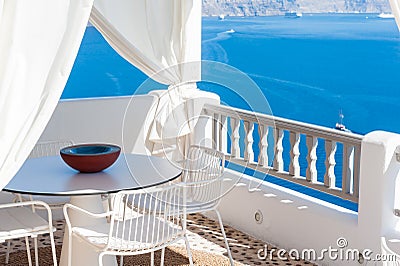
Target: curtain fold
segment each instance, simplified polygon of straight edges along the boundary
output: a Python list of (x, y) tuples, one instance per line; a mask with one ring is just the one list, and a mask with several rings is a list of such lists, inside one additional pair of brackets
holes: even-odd
[(163, 146), (174, 146), (179, 138), (191, 132), (191, 123), (187, 122), (192, 114), (189, 99), (195, 97), (198, 92), (195, 82), (201, 80), (201, 0), (170, 0), (166, 1), (150, 0), (133, 1), (129, 0), (96, 0), (91, 14), (90, 21), (102, 34), (107, 41), (121, 56), (141, 70), (151, 78), (160, 83), (169, 85), (169, 89), (165, 91), (158, 91), (152, 94), (158, 96), (159, 100), (155, 114), (154, 121), (149, 131), (149, 140), (153, 142), (153, 152)]
[(391, 6), (392, 12), (395, 17), (396, 23), (399, 30), (400, 30), (400, 0), (389, 0), (390, 6)]
[(170, 0), (166, 1), (150, 0), (133, 1), (129, 0), (95, 0), (90, 21), (101, 33), (107, 41), (121, 56), (141, 70), (151, 78), (163, 84), (178, 84), (184, 81), (200, 80), (200, 68), (193, 70), (193, 64), (189, 70), (183, 63), (190, 62), (199, 62), (201, 58), (201, 0)]
[(26, 159), (48, 122), (57, 104), (68, 78), (81, 43), (94, 0), (37, 0), (33, 1), (17, 0), (0, 0), (0, 140), (0, 188), (4, 187), (13, 177)]

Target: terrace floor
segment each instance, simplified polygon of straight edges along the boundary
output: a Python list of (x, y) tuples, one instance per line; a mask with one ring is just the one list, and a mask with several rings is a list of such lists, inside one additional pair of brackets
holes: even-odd
[[(229, 262), (223, 240), (218, 224), (212, 220), (204, 216), (196, 214), (188, 216), (188, 220), (189, 240), (193, 254), (194, 264), (197, 265), (218, 266), (229, 265)], [(303, 265), (313, 265), (312, 263), (301, 260), (293, 260), (288, 257), (284, 260), (279, 260), (275, 253), (264, 259), (259, 257), (257, 254), (260, 249), (264, 249), (267, 244), (268, 251), (275, 247), (264, 242), (256, 239), (230, 227), (225, 227), (232, 253), (236, 265), (292, 265), (296, 266)], [(0, 265), (16, 266), (17, 265), (27, 265), (27, 260), (25, 248), (25, 241), (22, 239), (12, 241), (12, 251), (9, 264), (5, 264), (6, 243), (0, 244)], [(165, 265), (189, 265), (183, 241), (167, 249), (165, 257)], [(52, 265), (50, 243), (48, 237), (39, 237), (39, 262), (41, 266)], [(124, 265), (150, 265), (150, 255), (141, 255), (139, 256), (124, 257)], [(64, 229), (64, 221), (56, 221), (55, 224), (57, 230), (55, 234), (58, 256), (60, 256), (62, 240)], [(155, 254), (155, 264), (159, 265), (159, 254)]]

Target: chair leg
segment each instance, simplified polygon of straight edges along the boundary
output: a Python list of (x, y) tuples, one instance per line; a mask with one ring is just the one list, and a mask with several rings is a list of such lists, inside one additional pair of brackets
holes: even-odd
[(190, 248), (189, 242), (186, 234), (185, 233), (184, 240), (185, 238), (185, 243), (187, 251), (188, 259), (189, 257), (189, 262), (190, 266), (193, 266), (193, 261), (192, 254)]
[(224, 228), (222, 221), (221, 215), (220, 214), (218, 210), (215, 210), (216, 213), (218, 217), (218, 219), (220, 226), (222, 234), (224, 238), (224, 240), (226, 247), (230, 263), (233, 266), (234, 264), (234, 262), (230, 251), (229, 244), (227, 240), (227, 239)]
[(100, 253), (98, 258), (99, 260), (99, 266), (103, 266), (103, 259), (104, 253)]
[(34, 245), (35, 261), (35, 265), (38, 266), (39, 266), (38, 255), (38, 247), (37, 236), (35, 236), (34, 238), (33, 236)]
[[(72, 264), (72, 244), (73, 238), (71, 230), (68, 229), (68, 237), (69, 235), (68, 244), (68, 266), (71, 266)], [(100, 264), (101, 266), (100, 261), (101, 261), (99, 257), (99, 266)]]
[(152, 251), (151, 254), (151, 266), (154, 266), (154, 251)]
[(9, 259), (11, 248), (11, 240), (8, 240), (7, 243), (7, 249), (5, 263), (7, 264), (9, 263)]
[[(57, 262), (56, 249), (55, 245), (54, 234), (52, 228), (50, 228), (49, 233), (51, 244), (52, 253), (53, 263), (54, 266), (57, 266)], [(69, 261), (71, 260), (68, 260), (68, 264), (70, 263)]]
[(163, 266), (164, 264), (165, 250), (165, 248), (162, 248), (161, 255), (161, 257), (160, 266)]
[(121, 254), (120, 259), (120, 266), (123, 266), (123, 256)]
[(27, 254), (29, 266), (32, 266), (32, 260), (30, 250), (29, 240), (28, 237), (25, 237), (26, 248), (27, 250)]

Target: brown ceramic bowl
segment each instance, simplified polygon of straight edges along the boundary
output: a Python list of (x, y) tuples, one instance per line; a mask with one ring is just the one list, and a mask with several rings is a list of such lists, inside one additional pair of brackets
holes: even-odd
[(77, 145), (65, 147), (60, 150), (60, 154), (65, 163), (70, 166), (70, 167), (83, 173), (93, 173), (101, 171), (109, 167), (116, 161), (119, 156), (121, 149), (119, 146), (108, 144), (80, 144), (82, 145)]

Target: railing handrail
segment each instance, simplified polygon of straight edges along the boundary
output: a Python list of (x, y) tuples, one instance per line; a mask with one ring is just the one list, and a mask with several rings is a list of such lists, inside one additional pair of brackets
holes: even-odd
[(274, 116), (246, 110), (228, 106), (220, 105), (205, 104), (203, 109), (207, 112), (208, 111), (222, 113), (238, 119), (270, 125), (275, 125), (275, 126), (284, 130), (295, 131), (301, 133), (301, 134), (312, 135), (319, 138), (325, 138), (340, 142), (344, 142), (355, 145), (360, 145), (362, 140), (364, 136), (356, 133), (346, 132), (322, 126), (315, 125), (303, 122)]
[[(203, 109), (203, 113), (213, 119), (212, 137), (214, 147), (227, 154), (227, 160), (243, 165), (247, 167), (254, 168), (279, 178), (310, 187), (319, 191), (337, 196), (358, 203), (360, 172), (360, 164), (361, 144), (363, 139), (362, 135), (353, 133), (278, 117), (222, 105), (206, 104)], [(336, 153), (338, 145), (342, 145), (341, 163), (341, 186), (337, 185), (336, 178)], [(306, 167), (300, 164), (300, 143), (305, 143), (307, 149), (306, 156), (307, 163)], [(267, 151), (270, 144), (268, 140), (269, 134), (273, 134), (273, 155), (272, 166), (269, 166), (270, 159)], [(283, 140), (288, 138), (290, 147), (289, 155), (290, 159), (289, 163), (283, 158), (284, 150)], [(258, 142), (259, 152), (255, 153), (253, 149), (254, 139), (253, 134), (255, 125), (258, 125)], [(323, 182), (318, 181), (320, 168), (317, 168), (317, 161), (320, 157), (324, 160), (323, 177)], [(319, 140), (321, 138), (325, 155), (321, 157), (316, 154)], [(230, 151), (228, 151), (228, 132), (230, 132), (229, 138), (231, 142)], [(230, 118), (231, 130), (228, 129), (228, 118)], [(240, 142), (241, 137), (245, 144), (241, 147)], [(300, 175), (302, 170), (306, 172), (305, 176)], [(254, 158), (257, 153), (258, 161)], [(244, 127), (241, 134), (240, 127)], [(285, 172), (285, 165), (289, 167)], [(306, 138), (301, 138), (302, 134)]]

